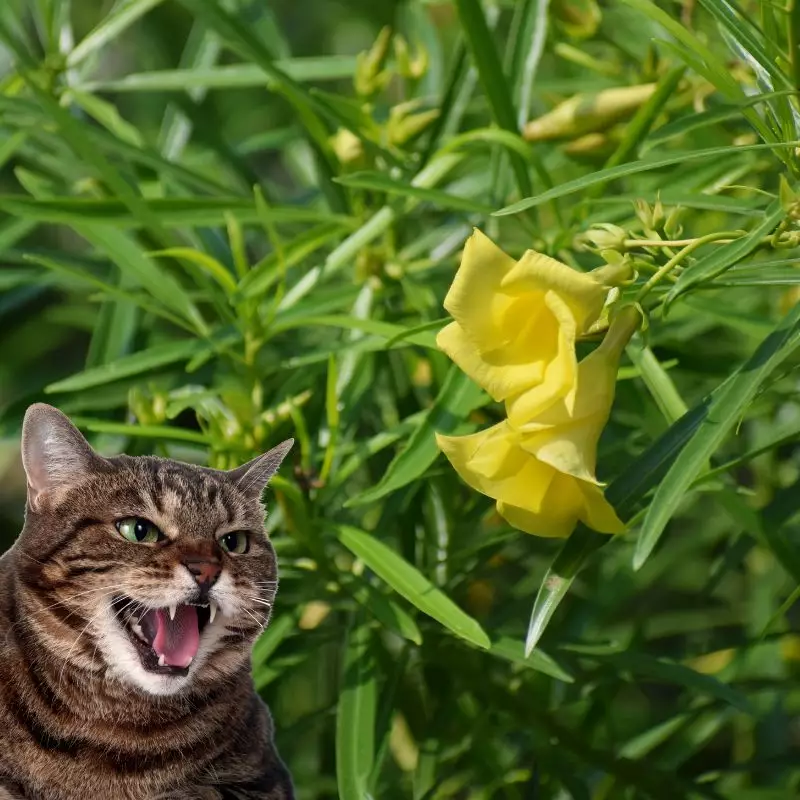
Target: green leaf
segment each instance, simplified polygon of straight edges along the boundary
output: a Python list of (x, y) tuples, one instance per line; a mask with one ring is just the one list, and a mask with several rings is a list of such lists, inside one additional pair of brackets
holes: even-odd
[(464, 197), (453, 195), (443, 191), (418, 187), (408, 183), (390, 178), (380, 173), (372, 172), (358, 172), (337, 178), (337, 182), (349, 187), (383, 192), (408, 197), (412, 197), (420, 201), (427, 202), (442, 208), (447, 208), (486, 215), (491, 213), (491, 208)]
[[(661, 683), (668, 683), (681, 686), (689, 690), (694, 694), (704, 695), (727, 703), (747, 713), (752, 713), (752, 706), (744, 695), (712, 676), (699, 673), (689, 667), (664, 658), (655, 658), (647, 654), (628, 649), (623, 652), (600, 654), (595, 653), (587, 654), (591, 658), (607, 664), (617, 671), (625, 671), (644, 678), (650, 678)], [(579, 653), (583, 652), (579, 646), (565, 646), (564, 649)]]
[[(103, 385), (115, 381), (143, 373), (179, 362), (188, 360), (202, 353), (210, 352), (223, 344), (227, 340), (220, 335), (216, 341), (192, 340), (180, 340), (149, 348), (95, 368), (89, 369), (51, 384), (45, 388), (45, 393), (72, 392)], [(228, 333), (227, 341), (232, 341), (234, 336)]]
[(115, 39), (127, 28), (145, 14), (160, 4), (164, 0), (125, 0), (110, 13), (76, 46), (69, 53), (67, 57), (67, 66), (71, 68), (76, 66), (110, 42)]
[(381, 541), (365, 532), (349, 526), (338, 526), (338, 535), (343, 544), (391, 587), (421, 611), (437, 621), (461, 638), (480, 648), (489, 649), (492, 643), (477, 621), (464, 612), (415, 568)]
[(503, 637), (493, 643), (490, 650), (492, 654), (524, 667), (530, 668), (566, 683), (574, 683), (574, 678), (550, 656), (539, 649), (525, 657), (521, 643), (508, 637)]
[(275, 651), (282, 641), (286, 639), (296, 628), (298, 620), (296, 612), (288, 612), (274, 619), (266, 630), (255, 643), (252, 652), (252, 663), (255, 670), (268, 659)]
[[(756, 61), (763, 71), (769, 75), (776, 89), (792, 88), (790, 79), (780, 65), (779, 58), (782, 54), (776, 42), (767, 42), (762, 33), (753, 23), (751, 18), (726, 0), (699, 0), (700, 3), (738, 43), (752, 59)], [(773, 52), (767, 52), (768, 47)]]
[(424, 414), (419, 425), (409, 439), (406, 445), (391, 462), (380, 482), (376, 486), (349, 500), (344, 506), (350, 507), (374, 502), (419, 478), (435, 460), (439, 453), (435, 439), (436, 431), (457, 435), (467, 432), (470, 425), (463, 422), (469, 413), (487, 402), (487, 397), (481, 389), (453, 364), (432, 408)]
[[(667, 103), (677, 90), (686, 70), (683, 65), (669, 70), (659, 81), (654, 92), (636, 112), (632, 119), (625, 126), (625, 132), (616, 149), (604, 164), (604, 169), (612, 168), (627, 161), (637, 150), (641, 142), (646, 136)], [(602, 189), (602, 184), (593, 187), (592, 197), (600, 193)]]
[(83, 110), (116, 137), (138, 149), (143, 148), (144, 144), (142, 136), (136, 128), (125, 120), (114, 105), (93, 95), (71, 89), (66, 96), (74, 100)]
[(386, 628), (417, 645), (422, 645), (422, 635), (414, 619), (399, 605), (365, 580), (360, 580), (359, 584), (353, 587), (353, 597)]
[(516, 153), (522, 158), (533, 164), (532, 147), (519, 134), (496, 128), (480, 128), (461, 133), (451, 139), (439, 150), (440, 154), (466, 149), (479, 145), (498, 145), (511, 152)]
[(294, 313), (290, 315), (277, 315), (271, 331), (276, 333), (294, 329), (319, 326), (340, 328), (346, 330), (361, 331), (387, 340), (386, 348), (391, 343), (413, 344), (431, 349), (436, 348), (435, 337), (428, 329), (416, 330), (399, 325), (378, 320), (353, 316), (337, 315), (302, 316)]
[[(422, 333), (435, 332), (437, 335), (441, 328), (451, 321), (449, 317), (445, 317), (437, 320), (428, 321), (409, 328), (404, 331), (397, 334), (389, 339), (386, 344), (386, 348), (389, 349), (395, 345), (409, 339), (413, 340), (416, 335)], [(433, 346), (436, 346), (434, 336), (433, 341)]]
[(640, 334), (635, 334), (631, 342), (626, 348), (626, 352), (633, 363), (638, 369), (641, 377), (668, 423), (672, 424), (685, 414), (688, 409), (670, 377), (650, 348), (645, 345)]
[[(479, 0), (456, 0), (455, 3), (467, 43), (475, 64), (481, 84), (489, 102), (494, 119), (501, 128), (514, 133), (519, 133), (515, 111), (511, 95), (511, 83), (503, 71), (501, 62)], [(530, 192), (531, 186), (525, 161), (516, 154), (512, 152), (511, 160), (520, 193), (525, 194)]]
[(527, 198), (494, 212), (493, 216), (504, 216), (516, 214), (554, 199), (569, 195), (595, 185), (631, 175), (697, 160), (702, 160), (718, 158), (737, 159), (737, 153), (799, 147), (800, 141), (790, 142), (716, 147), (684, 152), (663, 157), (652, 157), (601, 170), (564, 183), (534, 197)]
[[(178, 326), (194, 332), (193, 328), (180, 317), (173, 314), (158, 303), (153, 301), (149, 296), (144, 294), (140, 296), (98, 278), (87, 270), (80, 269), (69, 264), (59, 262), (49, 258), (33, 256), (28, 256), (26, 260), (40, 265), (56, 273), (65, 275), (72, 279), (88, 286), (93, 287), (112, 297), (147, 311), (168, 320)], [(125, 285), (130, 286), (132, 281), (128, 280)]]
[(33, 78), (25, 76), (28, 87), (70, 148), (83, 159), (110, 190), (114, 192), (134, 217), (143, 225), (157, 230), (160, 226), (159, 220), (151, 211), (141, 196), (126, 179), (96, 147), (92, 146), (90, 137), (86, 132), (88, 126), (80, 122), (50, 94), (39, 86)]
[(667, 295), (666, 303), (670, 304), (678, 297), (701, 283), (711, 281), (751, 254), (761, 243), (763, 237), (774, 231), (786, 214), (779, 200), (775, 200), (765, 212), (763, 221), (745, 236), (729, 243), (715, 247), (710, 253), (685, 269)]
[(713, 396), (699, 427), (683, 448), (657, 489), (642, 526), (634, 556), (634, 568), (639, 569), (645, 562), (660, 538), (668, 522), (675, 512), (684, 495), (703, 466), (720, 445), (755, 396), (763, 381), (800, 345), (800, 304), (787, 314), (770, 335), (766, 337), (748, 361), (737, 370)]
[(3, 167), (18, 151), (22, 145), (26, 142), (28, 135), (26, 131), (18, 131), (5, 138), (0, 144), (0, 167)]
[(329, 131), (317, 115), (317, 103), (304, 86), (281, 69), (277, 61), (253, 31), (220, 5), (202, 0), (179, 0), (182, 4), (195, 13), (198, 19), (203, 19), (230, 47), (244, 58), (255, 62), (274, 82), (275, 86), (290, 102), (302, 124), (315, 158), (316, 165), (321, 174), (322, 189), (333, 209), (343, 211), (347, 209), (347, 199), (339, 186), (331, 182), (335, 176), (337, 164), (328, 139)]
[[(143, 225), (141, 219), (131, 213), (123, 202), (116, 200), (103, 200), (71, 198), (39, 200), (20, 195), (0, 195), (0, 209), (16, 216), (36, 221), (73, 224), (84, 222), (92, 222), (116, 227), (137, 228)], [(261, 219), (253, 201), (237, 197), (217, 198), (188, 197), (184, 198), (153, 198), (146, 201), (149, 213), (158, 217), (163, 226), (182, 226), (199, 227), (224, 224), (228, 213), (241, 222), (257, 224)], [(339, 224), (343, 227), (352, 227), (352, 221), (348, 218), (301, 207), (271, 207), (265, 213), (276, 223), (326, 222)]]
[(701, 64), (700, 73), (706, 77), (721, 91), (727, 95), (730, 99), (741, 100), (745, 99), (742, 89), (731, 74), (726, 63), (721, 59), (698, 37), (684, 27), (679, 21), (657, 6), (650, 0), (623, 0), (624, 3), (645, 14), (655, 21), (673, 36), (687, 50), (693, 53)]
[(137, 425), (118, 423), (78, 416), (73, 416), (72, 421), (79, 427), (91, 432), (124, 436), (132, 438), (146, 438), (173, 441), (182, 441), (195, 443), (208, 446), (210, 442), (209, 436), (196, 431), (164, 425)]
[(213, 278), (229, 297), (235, 293), (237, 288), (236, 282), (229, 270), (224, 267), (220, 262), (208, 255), (199, 251), (184, 247), (175, 247), (148, 253), (147, 255), (152, 257), (175, 258), (194, 265)]
[[(132, 348), (134, 338), (138, 328), (139, 307), (137, 302), (120, 298), (115, 300), (110, 299), (104, 302), (97, 317), (86, 358), (85, 365), (88, 368), (112, 361), (129, 353)], [(131, 283), (130, 279), (116, 269), (116, 283), (123, 287)]]
[(262, 294), (281, 278), (285, 270), (295, 266), (330, 243), (332, 239), (341, 235), (341, 225), (326, 223), (315, 227), (286, 242), (255, 265), (241, 281), (238, 289), (241, 295), (247, 298), (253, 298)]
[(744, 109), (764, 103), (771, 99), (796, 94), (796, 90), (784, 90), (779, 92), (770, 92), (751, 96), (746, 102), (733, 104), (724, 104), (699, 113), (690, 113), (666, 123), (650, 134), (642, 145), (643, 153), (667, 141), (703, 128), (740, 117)]
[(590, 555), (606, 543), (609, 537), (591, 531), (581, 524), (567, 540), (546, 572), (534, 603), (526, 637), (524, 652), (526, 658), (530, 657), (556, 609), (565, 596), (578, 572)]
[(640, 191), (635, 194), (627, 193), (620, 193), (613, 196), (594, 198), (591, 205), (603, 207), (609, 205), (623, 204), (628, 207), (637, 200), (644, 199), (652, 205), (660, 198), (664, 206), (679, 206), (693, 209), (719, 211), (725, 213), (762, 218), (763, 214), (763, 202), (760, 198), (750, 199), (703, 194), (693, 195), (686, 192), (675, 191), (666, 188), (655, 191)]
[(73, 223), (75, 231), (111, 260), (123, 273), (131, 277), (146, 291), (167, 308), (172, 310), (192, 324), (199, 334), (204, 335), (208, 334), (208, 329), (197, 308), (179, 282), (165, 271), (157, 267), (135, 240), (126, 233), (106, 226), (86, 225)]
[(283, 641), (297, 631), (298, 615), (296, 611), (286, 611), (280, 615), (273, 618), (265, 632), (261, 635), (253, 646), (251, 658), (255, 688), (258, 692), (274, 677), (268, 668), (268, 661)]
[[(127, 75), (120, 79), (94, 81), (76, 86), (83, 91), (125, 92), (151, 91), (156, 92), (189, 92), (199, 89), (228, 89), (254, 87), (275, 86), (277, 81), (257, 64), (242, 63), (230, 65), (168, 70), (155, 70)], [(336, 81), (353, 77), (357, 60), (353, 56), (333, 55), (325, 56), (295, 58), (275, 61), (275, 66), (293, 80), (303, 82)]]
[(520, 15), (517, 34), (514, 41), (515, 46), (511, 53), (511, 59), (514, 66), (513, 71), (516, 103), (518, 108), (517, 120), (520, 130), (530, 118), (530, 109), (533, 97), (533, 86), (544, 51), (548, 32), (548, 13), (551, 0), (526, 0), (518, 6)]
[(350, 629), (345, 650), (336, 722), (336, 762), (337, 782), (340, 800), (369, 800), (368, 784), (375, 757), (375, 732), (377, 705), (377, 669), (371, 649), (371, 639), (369, 627), (363, 622), (363, 614), (357, 617)]
[[(170, 164), (179, 160), (185, 151), (195, 129), (194, 122), (186, 113), (175, 104), (170, 104), (166, 108), (162, 117), (157, 146), (158, 150)], [(180, 66), (190, 68), (185, 70), (186, 75), (195, 70), (215, 66), (221, 55), (222, 45), (218, 38), (199, 21), (195, 21), (186, 39), (180, 59)], [(199, 105), (207, 96), (208, 90), (204, 87), (192, 87), (187, 92), (192, 102)]]

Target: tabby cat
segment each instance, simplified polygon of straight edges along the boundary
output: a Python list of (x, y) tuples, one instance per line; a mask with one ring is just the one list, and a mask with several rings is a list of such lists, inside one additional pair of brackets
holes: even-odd
[(63, 413), (39, 403), (28, 410), (23, 424), (22, 453), (28, 488), (25, 524), (16, 544), (0, 559), (0, 798), (39, 800), (257, 800), (292, 800), (291, 778), (275, 750), (270, 712), (255, 693), (250, 674), (250, 648), (269, 620), (277, 585), (276, 556), (265, 532), (261, 494), (293, 444), (291, 439), (237, 470), (218, 471), (154, 457), (99, 457)]

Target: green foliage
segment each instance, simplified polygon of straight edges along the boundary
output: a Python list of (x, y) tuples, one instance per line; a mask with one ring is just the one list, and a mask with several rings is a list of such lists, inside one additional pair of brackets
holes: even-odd
[[(20, 419), (27, 404), (43, 398), (69, 412), (103, 452), (157, 453), (226, 469), (294, 434), (299, 444), (268, 493), (269, 527), (282, 564), (276, 617), (254, 650), (254, 681), (274, 710), (279, 742), (304, 800), (550, 798), (790, 798), (800, 793), (800, 639), (795, 635), (800, 575), (800, 404), (797, 400), (800, 97), (797, 4), (564, 0), (256, 3), (249, 0), (6, 0), (0, 10), (0, 523), (5, 547), (19, 530), (24, 486), (16, 455)], [(580, 528), (565, 542), (535, 539), (508, 528), (488, 500), (467, 489), (436, 450), (434, 432), (469, 433), (500, 419), (501, 411), (436, 349), (434, 336), (446, 320), (441, 304), (472, 226), (478, 226), (515, 257), (531, 246), (582, 270), (630, 258), (638, 275), (622, 296), (642, 304), (650, 324), (629, 346), (597, 465), (628, 532), (613, 539)], [(523, 137), (527, 122), (547, 115), (547, 135)]]

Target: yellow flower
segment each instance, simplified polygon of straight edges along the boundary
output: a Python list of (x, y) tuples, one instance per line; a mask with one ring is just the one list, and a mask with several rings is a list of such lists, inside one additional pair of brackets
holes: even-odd
[(618, 366), (622, 351), (641, 319), (638, 310), (629, 306), (618, 314), (600, 346), (580, 363), (576, 380), (576, 395), (572, 410), (562, 399), (518, 428), (507, 419), (485, 431), (462, 437), (437, 436), (437, 443), (463, 480), (476, 490), (496, 500), (498, 512), (515, 528), (540, 536), (567, 537), (579, 520), (601, 533), (618, 533), (625, 529), (612, 506), (606, 501), (595, 475), (597, 442), (608, 418), (613, 400)]
[(558, 398), (564, 398), (568, 408), (573, 405), (576, 370), (575, 340), (595, 322), (601, 314), (610, 286), (630, 272), (630, 265), (608, 266), (587, 274), (581, 273), (545, 255), (529, 250), (516, 263), (479, 231), (475, 231), (466, 244), (461, 264), (443, 305), (455, 320), (439, 332), (436, 343), (458, 366), (498, 401), (506, 401), (508, 417), (514, 425), (529, 420)]

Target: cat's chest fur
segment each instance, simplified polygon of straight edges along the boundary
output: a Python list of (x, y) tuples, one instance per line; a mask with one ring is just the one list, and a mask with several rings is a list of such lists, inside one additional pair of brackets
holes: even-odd
[(253, 641), (268, 623), (277, 582), (274, 551), (263, 533), (263, 508), (255, 494), (281, 461), (273, 458), (262, 475), (257, 462), (238, 472), (220, 473), (158, 459), (100, 459), (60, 412), (41, 406), (27, 416), (23, 436), (23, 457), (30, 486), (25, 526), (15, 546), (0, 558), (0, 800), (293, 800), (292, 782), (275, 749), (270, 714), (252, 687), (249, 656)]

